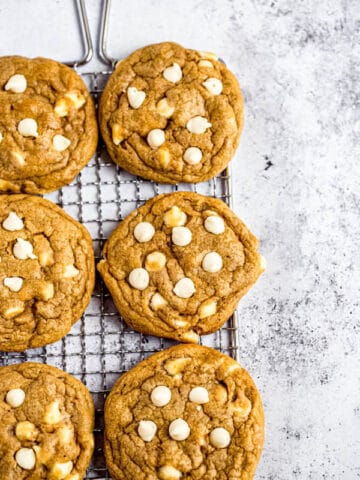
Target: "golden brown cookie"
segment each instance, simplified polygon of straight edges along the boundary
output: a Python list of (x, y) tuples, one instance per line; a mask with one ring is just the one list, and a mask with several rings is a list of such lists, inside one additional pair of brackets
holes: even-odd
[(11, 351), (21, 351), (49, 344), (63, 337), (82, 314), (89, 303), (94, 286), (94, 257), (91, 237), (85, 228), (73, 219), (60, 208), (48, 201), (39, 197), (17, 194), (19, 195), (0, 195), (0, 350)]
[(77, 379), (57, 368), (37, 363), (25, 363), (0, 368), (0, 479), (59, 480), (79, 480), (83, 479), (94, 448), (93, 430), (94, 422), (94, 408), (91, 396), (86, 387)]
[(124, 169), (134, 174), (163, 183), (189, 182), (193, 183), (203, 181), (213, 177), (222, 171), (231, 159), (238, 145), (243, 124), (243, 101), (241, 92), (236, 78), (214, 54), (187, 49), (175, 43), (166, 42), (141, 48), (119, 63), (107, 84), (101, 99), (99, 113), (100, 129), (111, 158)]
[(74, 178), (87, 163), (95, 152), (98, 136), (95, 109), (90, 95), (83, 81), (75, 71), (64, 65), (52, 60), (41, 58), (30, 59), (18, 56), (0, 57), (0, 192), (13, 192), (42, 193), (55, 190), (71, 182)]
[(264, 269), (263, 259), (257, 251), (257, 240), (246, 227), (222, 201), (190, 192), (179, 192), (158, 196), (148, 201), (141, 207), (130, 214), (114, 231), (105, 245), (102, 260), (98, 263), (98, 268), (123, 319), (135, 329), (147, 334), (172, 338), (186, 342), (198, 342), (198, 335), (210, 333), (218, 329), (233, 313), (239, 300), (255, 282)]
[(264, 431), (264, 422), (261, 398), (251, 377), (239, 364), (229, 357), (210, 348), (194, 345), (179, 345), (153, 355), (122, 376), (114, 386), (105, 404), (105, 454), (107, 465), (114, 480), (178, 480), (182, 478), (190, 479), (223, 480), (233, 479), (252, 480), (262, 450)]

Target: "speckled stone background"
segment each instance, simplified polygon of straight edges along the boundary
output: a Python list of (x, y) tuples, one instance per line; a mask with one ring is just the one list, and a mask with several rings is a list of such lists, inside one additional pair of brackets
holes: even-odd
[[(266, 441), (263, 457), (256, 476), (257, 480), (333, 479), (350, 480), (360, 478), (360, 323), (359, 319), (360, 219), (360, 4), (358, 0), (198, 0), (149, 0), (113, 1), (113, 6), (109, 49), (114, 56), (120, 57), (145, 44), (165, 40), (174, 40), (187, 46), (217, 52), (237, 74), (245, 96), (246, 108), (246, 123), (241, 145), (233, 162), (236, 210), (261, 240), (261, 250), (268, 260), (268, 271), (240, 304), (240, 341), (242, 362), (254, 376), (263, 396), (266, 414)], [(12, 2), (0, 0), (0, 52), (50, 56), (62, 60), (77, 58), (82, 51), (74, 29), (76, 24), (75, 10), (71, 1), (19, 0)], [(100, 0), (87, 0), (87, 5), (94, 40), (97, 35), (101, 4)], [(103, 69), (103, 65), (95, 58), (84, 70)]]

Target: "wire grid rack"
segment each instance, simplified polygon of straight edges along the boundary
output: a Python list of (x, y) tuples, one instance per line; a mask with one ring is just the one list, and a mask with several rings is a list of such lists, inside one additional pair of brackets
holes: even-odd
[[(12, 353), (0, 352), (0, 365), (7, 365), (28, 361), (44, 363), (58, 367), (80, 379), (90, 389), (95, 405), (95, 449), (93, 458), (85, 479), (111, 479), (106, 467), (103, 452), (103, 410), (106, 397), (118, 377), (151, 354), (175, 344), (170, 340), (148, 336), (134, 331), (126, 325), (118, 313), (102, 280), (98, 274), (90, 304), (85, 313), (73, 327), (70, 333), (60, 341), (42, 348), (29, 350), (23, 353)], [(159, 184), (136, 177), (117, 167), (109, 158), (102, 142), (100, 142), (95, 156), (71, 184), (45, 196), (83, 224), (89, 231), (93, 239), (96, 261), (101, 258), (101, 250), (106, 240), (120, 221), (136, 208), (155, 195), (177, 191), (193, 191), (218, 198), (232, 206), (231, 177), (229, 169), (210, 181), (194, 185), (187, 184), (171, 185)], [(236, 314), (217, 333), (202, 337), (200, 343), (217, 349), (238, 360), (237, 322)], [(78, 62), (67, 62), (76, 69), (80, 65), (88, 62), (92, 55), (92, 47), (83, 0), (77, 0), (81, 30), (86, 51), (84, 57)], [(97, 105), (101, 94), (111, 71), (91, 72), (81, 74)], [(106, 1), (104, 7), (101, 41), (102, 56), (112, 67), (115, 61), (106, 55), (104, 48), (110, 1)]]

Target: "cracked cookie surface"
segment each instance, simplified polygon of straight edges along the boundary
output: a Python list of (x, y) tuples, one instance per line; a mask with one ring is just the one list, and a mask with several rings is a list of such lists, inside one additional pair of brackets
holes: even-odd
[(72, 326), (80, 317), (89, 303), (94, 286), (94, 257), (91, 237), (85, 228), (50, 201), (34, 196), (15, 194), (16, 195), (0, 195), (0, 350), (9, 351), (20, 351), (45, 345), (61, 338), (68, 333)]
[(153, 355), (119, 378), (105, 403), (105, 457), (113, 480), (175, 480), (183, 479), (252, 480), (262, 450), (264, 423), (261, 400), (255, 385), (248, 373), (233, 359), (213, 349), (195, 345), (179, 345)]
[(141, 48), (119, 63), (108, 81), (101, 99), (99, 113), (100, 129), (110, 155), (114, 162), (126, 170), (142, 177), (165, 183), (198, 182), (212, 178), (223, 170), (231, 159), (238, 145), (243, 124), (243, 101), (240, 89), (236, 78), (214, 54), (186, 49), (175, 43), (166, 42)]
[(30, 59), (18, 56), (0, 57), (0, 192), (44, 193), (55, 190), (71, 182), (80, 171), (89, 161), (96, 149), (98, 134), (95, 110), (93, 102), (87, 88), (82, 80), (74, 70), (53, 60), (41, 58)]
[(133, 212), (116, 228), (105, 245), (102, 259), (98, 264), (98, 268), (112, 296), (116, 306), (126, 322), (136, 330), (153, 335), (167, 337), (186, 342), (197, 343), (199, 335), (211, 333), (219, 328), (233, 313), (239, 300), (255, 282), (264, 269), (262, 257), (257, 251), (258, 242), (248, 229), (222, 201), (190, 192), (179, 192), (158, 196), (148, 201), (141, 207)]
[(22, 363), (24, 364), (0, 367), (0, 478), (15, 480), (79, 480), (83, 479), (92, 455), (94, 444), (93, 434), (94, 418), (94, 408), (92, 398), (86, 387), (77, 379), (57, 368), (37, 363)]

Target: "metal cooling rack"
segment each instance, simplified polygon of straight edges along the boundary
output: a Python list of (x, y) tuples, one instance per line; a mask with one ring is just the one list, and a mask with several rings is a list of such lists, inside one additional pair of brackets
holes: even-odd
[[(88, 470), (86, 479), (111, 479), (107, 471), (103, 454), (103, 409), (106, 396), (119, 376), (152, 353), (157, 352), (174, 344), (171, 340), (147, 336), (134, 331), (125, 324), (118, 313), (106, 288), (98, 274), (95, 289), (90, 304), (82, 318), (74, 325), (70, 333), (60, 341), (42, 348), (29, 350), (23, 353), (10, 353), (0, 352), (0, 365), (6, 365), (28, 361), (46, 363), (62, 369), (83, 381), (92, 394), (96, 408), (95, 427), (95, 450), (92, 462)], [(104, 145), (100, 142), (95, 156), (72, 183), (45, 197), (59, 205), (73, 217), (85, 225), (92, 237), (97, 262), (101, 257), (101, 250), (108, 236), (123, 218), (153, 196), (178, 190), (193, 191), (220, 199), (232, 206), (231, 177), (229, 168), (216, 178), (210, 181), (194, 185), (187, 184), (165, 185), (147, 181), (123, 171), (112, 162), (105, 151)], [(239, 354), (237, 318), (235, 314), (224, 327), (214, 334), (202, 337), (201, 344), (215, 348), (237, 359)], [(84, 0), (76, 0), (81, 34), (85, 52), (82, 59), (66, 63), (76, 68), (89, 62), (92, 57), (93, 49), (85, 8)], [(91, 72), (81, 74), (97, 104), (111, 71)], [(103, 8), (99, 52), (102, 59), (112, 68), (116, 62), (106, 53), (106, 38), (110, 8), (110, 0), (103, 2)]]

